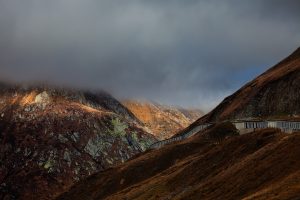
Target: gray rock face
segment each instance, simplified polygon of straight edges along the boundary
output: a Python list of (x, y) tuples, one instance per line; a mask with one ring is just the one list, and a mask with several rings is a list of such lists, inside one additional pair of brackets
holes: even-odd
[(84, 92), (83, 95), (86, 101), (91, 104), (94, 105), (99, 105), (104, 108), (125, 117), (127, 119), (135, 122), (139, 124), (142, 124), (131, 112), (118, 101), (112, 97), (112, 96), (107, 93), (102, 91), (102, 92), (93, 93), (91, 92)]
[(41, 92), (43, 93), (38, 94), (35, 98), (35, 103), (49, 103), (50, 101), (50, 97), (46, 91)]

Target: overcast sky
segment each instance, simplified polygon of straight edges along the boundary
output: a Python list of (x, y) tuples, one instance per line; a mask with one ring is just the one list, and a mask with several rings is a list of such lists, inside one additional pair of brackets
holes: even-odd
[(300, 0), (250, 0), (246, 1), (234, 0), (118, 0), (0, 0), (0, 79), (4, 80), (25, 81), (46, 81), (57, 84), (65, 84), (76, 87), (108, 90), (117, 97), (124, 98), (145, 98), (165, 103), (196, 107), (209, 110), (227, 96), (260, 73), (279, 61), (300, 46)]

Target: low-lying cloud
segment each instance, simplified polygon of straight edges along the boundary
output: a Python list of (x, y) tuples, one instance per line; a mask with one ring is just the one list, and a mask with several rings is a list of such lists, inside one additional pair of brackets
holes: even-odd
[(300, 14), (299, 10), (300, 4), (298, 0), (266, 0), (240, 1), (234, 0), (216, 1), (192, 0), (188, 1), (170, 0), (163, 1), (131, 0), (126, 1), (118, 0), (10, 0), (0, 0), (0, 53), (1, 79), (19, 81), (46, 81), (57, 84), (64, 84), (76, 87), (99, 89), (105, 89), (122, 98), (145, 98), (172, 104), (201, 107), (207, 110), (243, 84), (293, 51), (300, 43)]

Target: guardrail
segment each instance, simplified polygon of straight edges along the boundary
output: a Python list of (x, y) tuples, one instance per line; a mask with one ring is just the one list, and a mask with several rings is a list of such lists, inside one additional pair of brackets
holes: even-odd
[[(276, 120), (272, 121), (238, 121), (230, 122), (239, 130), (252, 129), (275, 128), (281, 129), (281, 131), (290, 133), (296, 131), (300, 131), (300, 122), (292, 121), (285, 121)], [(198, 133), (203, 131), (215, 123), (208, 123), (206, 124), (202, 124), (195, 127), (193, 129), (182, 135), (157, 142), (153, 144), (148, 148), (152, 149), (156, 149), (168, 144), (188, 138)]]
[(278, 128), (285, 132), (291, 132), (300, 130), (300, 122), (294, 121), (280, 121), (275, 120), (271, 121), (246, 121), (232, 122), (236, 127), (238, 129), (253, 129), (270, 128)]
[(168, 144), (172, 143), (176, 141), (180, 141), (186, 138), (190, 137), (199, 132), (204, 130), (213, 124), (204, 124), (202, 125), (196, 126), (196, 127), (184, 134), (173, 138), (171, 138), (157, 142), (153, 144), (148, 148), (152, 149), (156, 149), (161, 147), (167, 144)]

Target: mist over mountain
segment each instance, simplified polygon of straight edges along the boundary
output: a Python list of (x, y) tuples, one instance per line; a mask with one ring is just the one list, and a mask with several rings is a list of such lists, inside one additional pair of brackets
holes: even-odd
[(89, 89), (103, 89), (108, 91), (118, 98), (144, 98), (167, 104), (198, 107), (208, 112), (226, 96), (257, 75), (296, 48), (300, 43), (299, 10), (299, 1), (295, 0), (282, 1), (278, 0), (270, 0), (243, 2), (235, 0), (213, 1), (194, 0), (190, 1), (164, 1), (130, 0), (125, 2), (118, 0), (87, 1), (59, 0), (32, 0), (24, 1), (20, 0), (8, 1), (0, 0), (0, 53), (1, 79), (21, 82), (26, 81), (46, 81), (60, 85)]

